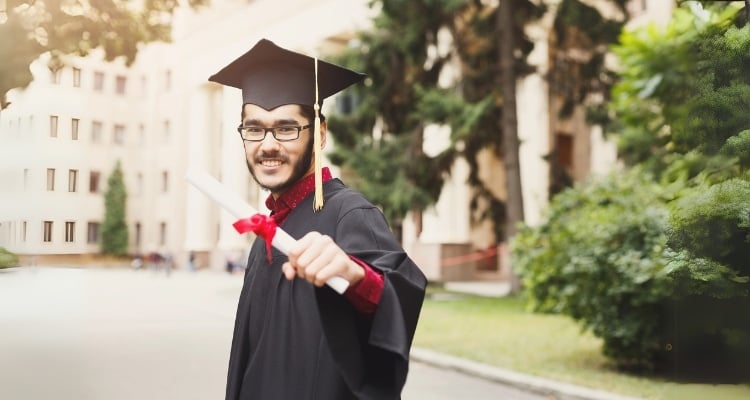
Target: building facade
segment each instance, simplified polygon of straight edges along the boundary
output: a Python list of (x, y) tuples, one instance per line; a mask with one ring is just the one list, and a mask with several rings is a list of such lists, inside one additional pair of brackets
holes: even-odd
[[(107, 180), (119, 161), (128, 191), (127, 218), (131, 254), (172, 253), (179, 267), (186, 267), (189, 253), (196, 254), (198, 266), (222, 269), (228, 260), (242, 262), (252, 237), (238, 235), (231, 226), (234, 218), (184, 181), (187, 168), (204, 169), (263, 211), (266, 194), (255, 185), (246, 169), (243, 146), (234, 129), (239, 122), (241, 99), (239, 90), (207, 82), (207, 78), (264, 36), (287, 48), (323, 57), (348, 43), (354, 32), (368, 28), (373, 13), (366, 0), (287, 0), (281, 5), (271, 0), (213, 0), (210, 7), (198, 10), (180, 9), (176, 15), (172, 43), (154, 43), (143, 48), (131, 68), (120, 62), (105, 62), (97, 52), (86, 58), (70, 58), (62, 70), (50, 71), (43, 57), (31, 66), (34, 78), (29, 87), (9, 93), (10, 106), (0, 112), (0, 183), (4, 194), (0, 200), (0, 245), (20, 255), (25, 262), (66, 259), (73, 262), (99, 253)], [(518, 125), (525, 218), (528, 224), (538, 224), (549, 199), (550, 167), (545, 157), (562, 135), (569, 135), (569, 172), (577, 179), (612, 168), (616, 161), (614, 145), (603, 138), (601, 131), (584, 123), (581, 109), (570, 120), (560, 121), (551, 117), (556, 106), (543, 77), (549, 60), (550, 20), (529, 29), (537, 45), (530, 59), (540, 71), (518, 82)], [(404, 245), (431, 280), (504, 279), (508, 273), (503, 244), (498, 245), (489, 223), (472, 223), (467, 177), (469, 166), (458, 159), (436, 205), (422, 214), (418, 224), (407, 218), (403, 229)], [(481, 175), (502, 199), (505, 192), (502, 160), (486, 152)], [(438, 152), (450, 133), (445, 127), (431, 126), (425, 134), (425, 153)], [(634, 4), (645, 16), (651, 13), (664, 14), (664, 1), (638, 0)]]

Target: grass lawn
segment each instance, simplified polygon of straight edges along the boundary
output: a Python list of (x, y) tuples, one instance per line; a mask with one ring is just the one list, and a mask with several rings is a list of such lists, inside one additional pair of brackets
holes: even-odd
[(580, 327), (570, 318), (558, 315), (535, 314), (525, 311), (523, 302), (516, 298), (487, 298), (464, 295), (457, 295), (430, 289), (422, 312), (413, 345), (524, 373), (642, 398), (665, 400), (681, 400), (704, 399), (717, 400), (750, 399), (750, 385), (718, 385), (673, 383), (661, 379), (630, 375), (614, 371), (601, 352), (601, 341), (590, 334), (581, 332)]

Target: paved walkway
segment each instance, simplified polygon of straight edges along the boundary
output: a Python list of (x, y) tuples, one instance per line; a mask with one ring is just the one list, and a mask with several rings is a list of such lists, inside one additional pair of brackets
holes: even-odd
[(478, 295), (492, 297), (500, 297), (508, 295), (510, 292), (511, 287), (509, 282), (499, 281), (458, 281), (456, 282), (446, 282), (444, 285), (445, 289), (451, 291)]
[[(162, 399), (209, 399), (222, 389), (233, 320), (241, 279), (221, 273), (202, 272), (198, 273), (177, 272), (168, 276), (162, 271), (132, 271), (127, 269), (51, 268), (24, 268), (16, 271), (0, 270), (0, 355), (0, 399), (29, 399), (60, 398), (60, 393), (80, 393), (76, 400), (118, 400), (147, 399), (141, 394), (148, 393)], [(477, 390), (486, 387), (485, 393), (506, 393), (502, 399), (531, 399), (624, 400), (621, 396), (539, 378), (414, 347), (411, 354), (415, 372), (403, 398), (419, 398), (429, 390), (442, 396), (425, 398), (455, 399), (450, 382), (475, 382), (467, 385)], [(482, 282), (453, 285), (451, 290), (490, 295), (503, 295), (503, 285)], [(488, 398), (476, 395), (476, 399)]]

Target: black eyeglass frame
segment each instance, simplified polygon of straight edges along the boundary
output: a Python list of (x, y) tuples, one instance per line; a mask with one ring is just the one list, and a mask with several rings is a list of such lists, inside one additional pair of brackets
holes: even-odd
[[(296, 125), (298, 126), (287, 125), (275, 127), (248, 126), (240, 125), (237, 128), (238, 133), (243, 141), (254, 142), (262, 142), (266, 137), (269, 130), (276, 141), (283, 142), (293, 141), (298, 139), (301, 131), (310, 128), (312, 124), (307, 125), (302, 126)], [(245, 138), (242, 131), (247, 128), (263, 129), (264, 133), (262, 138), (258, 139), (249, 139)], [(281, 128), (287, 129), (291, 128), (295, 128), (297, 132), (296, 136), (293, 138), (283, 139), (279, 139), (276, 135), (276, 131)]]

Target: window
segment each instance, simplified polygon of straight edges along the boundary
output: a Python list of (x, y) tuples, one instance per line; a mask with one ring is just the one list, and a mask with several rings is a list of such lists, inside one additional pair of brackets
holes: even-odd
[(25, 191), (28, 190), (29, 173), (29, 169), (27, 168), (26, 167), (23, 171), (23, 187)]
[(93, 87), (94, 91), (98, 92), (102, 92), (103, 91), (104, 81), (104, 73), (97, 71), (95, 72), (94, 73), (94, 83)]
[(22, 221), (21, 226), (21, 240), (22, 242), (26, 242), (27, 240), (27, 221)]
[(139, 124), (138, 133), (138, 144), (141, 145), (145, 145), (146, 140), (145, 137), (145, 125), (143, 124)]
[(336, 112), (341, 114), (346, 115), (352, 114), (356, 107), (358, 102), (356, 97), (350, 93), (342, 93), (341, 95), (336, 97), (335, 106)]
[(163, 123), (163, 143), (165, 144), (169, 144), (171, 133), (171, 124), (169, 120), (165, 120)]
[(44, 221), (43, 224), (43, 241), (46, 242), (51, 242), (52, 240), (52, 236), (53, 222), (51, 221)]
[(134, 236), (134, 243), (136, 248), (140, 248), (141, 244), (141, 240), (142, 234), (141, 232), (142, 230), (140, 221), (135, 223)]
[(116, 79), (116, 93), (120, 95), (124, 95), (126, 91), (126, 88), (127, 80), (125, 76), (117, 76)]
[(570, 135), (561, 133), (557, 133), (555, 139), (556, 143), (555, 143), (557, 155), (557, 160), (559, 164), (567, 168), (573, 168), (573, 137)]
[(81, 69), (79, 68), (75, 68), (74, 66), (73, 71), (73, 86), (78, 88), (81, 87)]
[(93, 121), (92, 124), (92, 130), (91, 137), (92, 143), (99, 143), (101, 142), (102, 132), (102, 123), (98, 121)]
[(99, 242), (99, 236), (100, 224), (96, 222), (89, 222), (87, 225), (87, 243), (90, 244), (95, 244)]
[(143, 77), (142, 75), (140, 80), (141, 88), (141, 96), (145, 97), (147, 94), (147, 79), (145, 75)]
[(74, 242), (74, 240), (75, 222), (66, 221), (65, 224), (65, 241), (66, 243), (70, 243)]
[(163, 193), (167, 193), (168, 191), (168, 173), (167, 171), (163, 171), (162, 174), (162, 191)]
[(630, 16), (635, 16), (641, 14), (645, 12), (647, 8), (647, 0), (631, 0), (626, 4), (626, 8)]
[(51, 83), (56, 85), (61, 83), (61, 72), (62, 72), (61, 68), (57, 68), (59, 69), (50, 69), (50, 73)]
[(135, 191), (134, 195), (138, 196), (142, 194), (143, 186), (143, 174), (139, 172), (136, 176), (136, 180)]
[(71, 134), (72, 140), (78, 140), (79, 124), (80, 120), (74, 117), (71, 121)]
[(164, 221), (160, 223), (159, 234), (159, 244), (163, 247), (166, 243), (167, 229), (167, 225)]
[(76, 170), (71, 170), (73, 169), (69, 170), (69, 184), (68, 191), (71, 192), (76, 192), (77, 184), (77, 179), (78, 171)]
[(100, 174), (98, 171), (91, 171), (90, 173), (89, 186), (89, 192), (92, 193), (97, 193), (99, 192), (99, 188)]
[(58, 131), (58, 116), (54, 115), (50, 116), (50, 137), (57, 137)]
[(171, 70), (166, 70), (165, 73), (165, 83), (164, 87), (165, 91), (167, 91), (171, 90), (172, 77)]
[(54, 191), (55, 181), (55, 169), (47, 169), (47, 191)]
[(114, 130), (114, 136), (113, 140), (115, 144), (123, 144), (125, 140), (125, 127), (122, 125), (117, 124), (119, 125), (115, 125)]

